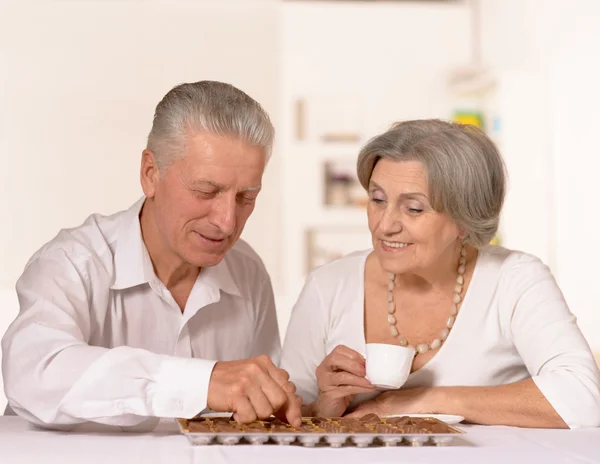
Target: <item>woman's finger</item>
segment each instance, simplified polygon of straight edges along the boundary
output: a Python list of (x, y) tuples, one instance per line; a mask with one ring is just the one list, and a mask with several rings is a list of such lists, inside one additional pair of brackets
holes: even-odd
[(349, 373), (344, 371), (341, 371), (332, 373), (327, 377), (328, 386), (331, 388), (342, 386), (357, 386), (372, 389), (376, 388), (364, 377), (360, 377)]
[(376, 388), (368, 388), (356, 386), (340, 386), (322, 393), (326, 393), (328, 399), (335, 400), (358, 394), (367, 393), (372, 393)]
[(337, 345), (331, 353), (335, 352), (339, 354), (349, 358), (360, 363), (365, 364), (365, 358), (358, 352), (344, 345)]
[(329, 371), (336, 372), (341, 371), (345, 371), (359, 377), (365, 377), (366, 373), (366, 369), (364, 364), (359, 362), (344, 355), (332, 353), (326, 360), (326, 367)]

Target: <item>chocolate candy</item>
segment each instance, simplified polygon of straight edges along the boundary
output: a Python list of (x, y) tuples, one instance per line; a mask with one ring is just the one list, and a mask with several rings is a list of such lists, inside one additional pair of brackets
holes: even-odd
[(375, 414), (368, 414), (360, 418), (360, 422), (364, 424), (376, 424), (381, 422), (381, 419)]
[(210, 418), (196, 418), (188, 421), (188, 428), (190, 432), (201, 433), (235, 434), (239, 433), (250, 434), (288, 434), (292, 433), (339, 434), (361, 434), (365, 433), (386, 434), (445, 434), (454, 432), (445, 423), (429, 418), (420, 418), (402, 417), (381, 419), (376, 414), (369, 414), (359, 419), (349, 418), (333, 418), (317, 417), (303, 418), (301, 428), (296, 428), (274, 417), (264, 421), (255, 421), (251, 423), (242, 425), (227, 418), (220, 417)]

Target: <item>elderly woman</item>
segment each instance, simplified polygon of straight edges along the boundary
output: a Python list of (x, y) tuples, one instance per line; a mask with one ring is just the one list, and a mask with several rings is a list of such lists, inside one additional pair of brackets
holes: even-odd
[[(473, 423), (554, 428), (600, 426), (600, 375), (590, 350), (549, 269), (535, 256), (488, 244), (497, 231), (505, 190), (505, 173), (502, 158), (489, 138), (475, 127), (432, 120), (400, 122), (367, 143), (358, 156), (358, 177), (369, 195), (368, 222), (372, 237), (373, 249), (352, 254), (312, 271), (294, 308), (285, 341), (281, 367), (287, 370), (304, 401), (304, 415), (339, 416), (352, 411), (355, 416), (374, 412), (380, 416), (411, 413), (439, 413), (460, 415)], [(365, 377), (365, 346), (368, 342), (416, 347), (410, 375), (401, 389), (379, 392)]]

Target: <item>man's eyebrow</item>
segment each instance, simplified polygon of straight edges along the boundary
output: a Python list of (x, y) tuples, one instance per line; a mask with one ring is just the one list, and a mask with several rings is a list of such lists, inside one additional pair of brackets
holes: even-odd
[(260, 185), (256, 185), (258, 186), (252, 186), (244, 188), (241, 190), (242, 192), (253, 191), (260, 191), (262, 186)]
[[(204, 184), (209, 185), (220, 191), (228, 188), (226, 186), (207, 179), (199, 179), (192, 182), (192, 186), (198, 186)], [(260, 191), (263, 185), (259, 185), (251, 186), (241, 189), (241, 192)]]
[(199, 179), (194, 181), (191, 184), (194, 186), (198, 186), (202, 184), (207, 184), (219, 190), (221, 190), (225, 189), (225, 185), (219, 184), (213, 181), (205, 179)]

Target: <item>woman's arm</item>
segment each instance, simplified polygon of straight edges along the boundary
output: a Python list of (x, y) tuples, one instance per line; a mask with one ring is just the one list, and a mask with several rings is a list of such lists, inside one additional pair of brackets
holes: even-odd
[(527, 427), (547, 427), (558, 428), (592, 426), (600, 426), (600, 374), (592, 354), (550, 270), (538, 259), (530, 255), (520, 254), (515, 257), (502, 274), (498, 287), (498, 302), (500, 310), (500, 322), (505, 336), (513, 342), (532, 378), (510, 384), (485, 387), (450, 387), (435, 389), (432, 396), (433, 403), (440, 406), (447, 412), (461, 415), (473, 422), (488, 424), (502, 424)]
[[(292, 317), (287, 329), (283, 352), (281, 367), (289, 372), (291, 381), (297, 386), (297, 394), (303, 398), (302, 416), (342, 416), (356, 394), (372, 392), (374, 388), (365, 377), (365, 361), (361, 354), (344, 345), (338, 345), (328, 355), (327, 348), (332, 308), (334, 304), (328, 296), (322, 296), (321, 285), (330, 290), (338, 283), (339, 277), (332, 273), (324, 275), (310, 275), (300, 296), (293, 310)], [(327, 282), (327, 277), (331, 277), (334, 282)]]
[[(529, 255), (521, 255), (507, 272), (505, 281), (501, 283), (502, 292), (500, 300), (501, 310), (507, 309), (506, 336), (513, 341), (532, 378), (530, 382), (536, 386), (541, 395), (536, 402), (533, 394), (529, 395), (531, 413), (539, 418), (540, 423), (544, 423), (550, 406), (570, 428), (600, 426), (600, 373), (590, 349), (577, 324), (550, 270), (538, 259)], [(511, 397), (517, 406), (523, 406), (520, 396), (526, 392), (506, 390), (512, 392)]]
[(381, 416), (409, 413), (426, 414), (450, 414), (463, 416), (469, 422), (490, 425), (507, 425), (523, 427), (550, 428), (569, 428), (566, 424), (544, 397), (531, 378), (511, 384), (487, 387), (446, 387), (414, 388), (382, 393), (377, 398), (359, 405), (348, 417), (359, 417), (371, 413)]
[(508, 425), (522, 427), (549, 428), (569, 428), (565, 422), (543, 395), (532, 379), (526, 379), (515, 383), (505, 385), (486, 387), (441, 387), (433, 388), (431, 392), (432, 404), (440, 406), (434, 408), (449, 414), (455, 414), (463, 416), (468, 422), (490, 425)]
[(513, 341), (532, 378), (510, 384), (496, 386), (474, 387), (453, 386), (449, 387), (417, 388), (384, 393), (374, 400), (360, 405), (352, 415), (357, 416), (372, 412), (381, 415), (404, 413), (441, 413), (462, 415), (469, 421), (482, 424), (556, 428), (600, 426), (600, 373), (589, 348), (548, 268), (536, 258), (522, 254), (503, 275), (498, 287), (502, 322), (506, 336)]
[(282, 353), (280, 367), (289, 373), (290, 379), (297, 387), (297, 394), (303, 398), (303, 415), (311, 415), (307, 406), (316, 400), (318, 393), (318, 387), (315, 373), (318, 366), (325, 357), (326, 328), (327, 314), (328, 309), (323, 302), (313, 275), (309, 275), (297, 301), (294, 306), (286, 332)]

